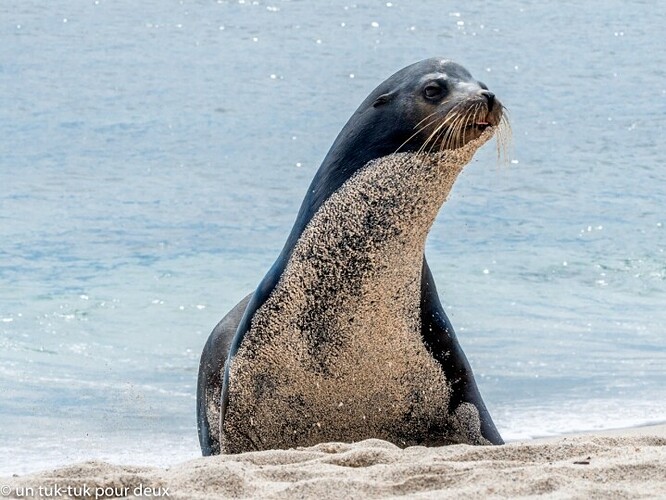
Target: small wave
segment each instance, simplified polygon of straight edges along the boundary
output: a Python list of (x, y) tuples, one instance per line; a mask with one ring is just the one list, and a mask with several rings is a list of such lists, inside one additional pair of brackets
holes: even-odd
[(609, 400), (595, 399), (597, 400), (582, 401), (539, 407), (500, 410), (496, 417), (500, 432), (506, 441), (514, 441), (572, 434), (630, 428), (662, 423), (666, 420), (666, 403), (647, 402), (643, 401)]

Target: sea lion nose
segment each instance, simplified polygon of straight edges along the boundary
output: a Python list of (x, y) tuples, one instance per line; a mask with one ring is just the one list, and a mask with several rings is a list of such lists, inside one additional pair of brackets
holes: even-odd
[(492, 111), (495, 101), (495, 94), (491, 92), (488, 90), (483, 90), (479, 93), (482, 95), (487, 99), (488, 103), (487, 102), (488, 107), (488, 111)]

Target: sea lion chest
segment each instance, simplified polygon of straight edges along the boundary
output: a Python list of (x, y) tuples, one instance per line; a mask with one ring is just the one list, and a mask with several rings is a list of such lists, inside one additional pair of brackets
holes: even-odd
[(407, 154), (375, 161), (353, 176), (321, 206), (304, 230), (276, 287), (256, 313), (230, 366), (228, 402), (222, 426), (222, 444), (225, 451), (309, 445), (330, 440), (356, 441), (371, 437), (402, 441), (402, 445), (418, 444), (435, 429), (445, 428), (450, 390), (440, 367), (430, 354), (422, 341), (420, 307), (423, 252), (427, 233), (458, 172), (442, 173), (435, 162), (410, 162)]

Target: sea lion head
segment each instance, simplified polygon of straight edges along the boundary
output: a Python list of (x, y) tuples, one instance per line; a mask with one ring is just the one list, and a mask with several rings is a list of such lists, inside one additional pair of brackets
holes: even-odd
[(316, 174), (304, 199), (296, 222), (281, 254), (280, 264), (286, 259), (303, 229), (321, 205), (327, 199), (358, 171), (374, 160), (399, 153), (439, 153), (469, 145), (470, 154), (494, 135), (498, 136), (498, 155), (506, 145), (504, 131), (510, 132), (505, 115), (505, 108), (485, 84), (478, 81), (461, 65), (443, 58), (431, 58), (410, 65), (392, 75), (373, 90), (352, 115), (338, 135)]
[(506, 122), (503, 105), (485, 84), (475, 79), (467, 69), (452, 61), (440, 58), (430, 58), (406, 67), (387, 79), (372, 92), (357, 111), (357, 116), (364, 115), (372, 122), (374, 139), (386, 145), (385, 152), (415, 151), (428, 153), (459, 148), (478, 138), (488, 129), (495, 130)]

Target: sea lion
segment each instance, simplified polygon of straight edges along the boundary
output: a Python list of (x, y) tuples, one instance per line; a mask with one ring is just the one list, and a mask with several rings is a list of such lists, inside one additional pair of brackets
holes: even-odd
[(480, 146), (505, 127), (505, 109), (493, 93), (463, 67), (446, 59), (432, 58), (407, 66), (383, 82), (367, 97), (340, 132), (311, 183), (285, 247), (254, 293), (247, 296), (215, 327), (204, 348), (199, 371), (197, 402), (199, 437), (203, 455), (312, 445), (327, 441), (354, 441), (379, 437), (401, 446), (461, 443), (502, 444), (502, 440), (482, 400), (469, 365), (440, 302), (424, 253), (426, 237), (458, 174)]

